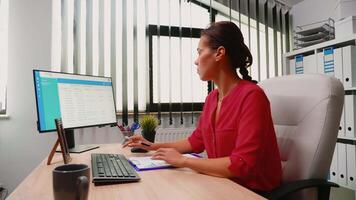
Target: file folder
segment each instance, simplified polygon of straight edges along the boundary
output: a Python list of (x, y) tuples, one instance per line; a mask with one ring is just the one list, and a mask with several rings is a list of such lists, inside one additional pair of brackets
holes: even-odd
[(341, 81), (343, 83), (344, 80), (343, 75), (343, 63), (342, 52), (342, 48), (337, 48), (335, 49), (334, 50), (334, 73), (335, 77)]
[(317, 63), (318, 68), (317, 72), (323, 74), (334, 76), (334, 49), (331, 47), (327, 48), (325, 48), (322, 53), (318, 53), (318, 65)]
[(345, 98), (345, 105), (344, 103), (345, 110), (344, 108), (345, 116), (345, 123), (346, 127), (345, 132), (345, 136), (348, 137), (354, 138), (355, 136), (355, 120), (356, 116), (355, 107), (355, 96), (351, 94), (346, 94), (344, 100)]
[(322, 74), (324, 74), (324, 57), (322, 52), (320, 53), (318, 53), (317, 56), (317, 73)]
[(339, 176), (337, 167), (338, 167), (337, 159), (338, 153), (337, 149), (337, 145), (336, 143), (334, 150), (332, 161), (330, 168), (330, 180), (333, 182), (337, 183), (338, 181), (338, 176)]
[(316, 55), (313, 54), (313, 55), (304, 56), (303, 60), (303, 64), (304, 74), (310, 74), (317, 73), (317, 64)]
[(355, 181), (356, 175), (356, 145), (352, 144), (348, 144), (346, 145), (347, 151), (347, 182), (348, 186), (356, 190), (356, 179)]
[(295, 74), (296, 73), (295, 68), (296, 67), (295, 58), (294, 59), (290, 59), (289, 62), (290, 75), (291, 74)]
[(317, 73), (317, 66), (316, 57), (314, 54), (312, 55), (305, 56), (301, 55), (296, 55), (294, 59), (290, 60), (290, 64), (291, 74), (306, 74)]
[(343, 75), (342, 54), (342, 48), (338, 48), (334, 49), (333, 47), (331, 47), (323, 49), (323, 52), (317, 54), (317, 73), (324, 74), (336, 77), (338, 79), (342, 82), (343, 82)]
[(296, 56), (295, 57), (295, 65), (294, 70), (295, 68), (295, 74), (304, 74), (303, 59), (303, 55), (298, 55)]
[(346, 164), (347, 166), (346, 159), (347, 159), (346, 154), (346, 144), (341, 143), (337, 143), (337, 150), (338, 154), (337, 159), (338, 168), (337, 166), (339, 176), (338, 177), (338, 183), (344, 186), (348, 185), (347, 184), (347, 169)]
[(349, 46), (343, 47), (342, 52), (343, 62), (342, 60), (343, 65), (344, 79), (344, 87), (346, 88), (355, 87), (356, 85), (356, 51), (355, 46), (351, 46), (353, 45)]
[[(173, 168), (173, 166), (162, 160), (155, 160), (153, 159), (149, 156), (142, 156), (140, 157), (129, 157), (128, 159), (131, 165), (138, 171), (153, 170), (160, 169)], [(184, 154), (182, 155), (188, 157), (193, 158), (199, 158), (201, 157), (197, 154), (191, 153), (193, 154)]]
[(345, 131), (346, 127), (345, 122), (345, 103), (342, 109), (342, 113), (340, 121), (339, 129), (338, 133), (338, 137), (345, 137)]

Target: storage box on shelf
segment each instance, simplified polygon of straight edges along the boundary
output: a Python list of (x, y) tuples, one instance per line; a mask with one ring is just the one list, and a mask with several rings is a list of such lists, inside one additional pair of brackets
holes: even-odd
[(339, 21), (335, 22), (335, 37), (337, 38), (341, 38), (349, 36), (353, 34), (356, 34), (356, 16), (349, 16)]

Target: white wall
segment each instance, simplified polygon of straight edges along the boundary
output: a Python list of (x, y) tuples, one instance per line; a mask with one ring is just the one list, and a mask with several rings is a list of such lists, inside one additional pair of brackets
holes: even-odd
[[(36, 111), (32, 72), (33, 69), (41, 69), (50, 70), (51, 52), (51, 30), (52, 0), (10, 0), (9, 25), (9, 56), (8, 79), (8, 100), (7, 113), (11, 119), (0, 119), (0, 182), (11, 192), (49, 153), (56, 139), (56, 133), (51, 133), (39, 134), (36, 128)], [(80, 131), (76, 136), (78, 144), (89, 143), (98, 143), (119, 142), (122, 138), (118, 133), (116, 128), (89, 128)]]
[(48, 152), (48, 150), (54, 141), (54, 134), (49, 134), (44, 136), (37, 134), (35, 122), (36, 114), (35, 105), (35, 101), (33, 93), (32, 68), (45, 68), (50, 65), (50, 52), (51, 36), (50, 32), (51, 22), (51, 0), (10, 0), (9, 9), (9, 56), (8, 79), (8, 103), (7, 108), (10, 119), (0, 119), (0, 182), (3, 182), (5, 187), (12, 191), (17, 184), (29, 173)]
[[(9, 25), (9, 56), (8, 79), (8, 97), (7, 113), (11, 119), (0, 119), (0, 181), (11, 192), (49, 153), (56, 139), (56, 133), (51, 133), (39, 134), (36, 127), (36, 111), (34, 90), (32, 74), (32, 69), (41, 69), (50, 70), (51, 48), (51, 11), (52, 5), (51, 0), (10, 0)], [(98, 143), (117, 142), (122, 138), (116, 137), (118, 134), (116, 128), (104, 128), (98, 129), (94, 128), (90, 129), (80, 130), (76, 136), (78, 144), (85, 143)]]

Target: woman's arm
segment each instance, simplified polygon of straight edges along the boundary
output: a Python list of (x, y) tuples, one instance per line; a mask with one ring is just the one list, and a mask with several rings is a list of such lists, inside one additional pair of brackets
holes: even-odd
[(236, 176), (227, 168), (230, 166), (231, 162), (229, 157), (221, 157), (223, 158), (206, 159), (190, 158), (186, 158), (184, 162), (182, 167), (187, 167), (201, 173), (219, 177), (221, 177), (228, 178)]
[(190, 143), (189, 143), (188, 139), (185, 139), (167, 143), (152, 143), (148, 141), (140, 135), (135, 135), (131, 137), (130, 137), (128, 141), (122, 146), (125, 147), (127, 146), (132, 147), (136, 147), (143, 148), (149, 150), (156, 150), (162, 148), (173, 148), (177, 150), (178, 152), (183, 153), (187, 153), (192, 152), (192, 148)]
[(205, 159), (185, 157), (173, 148), (159, 148), (153, 156), (153, 159), (157, 159), (166, 161), (166, 162), (178, 167), (187, 167), (201, 173), (219, 177), (229, 178), (235, 176), (229, 169), (231, 162), (229, 157), (216, 158), (212, 159)]
[(182, 139), (177, 141), (166, 143), (154, 143), (151, 145), (151, 149), (154, 150), (156, 150), (162, 148), (172, 148), (176, 150), (181, 153), (188, 153), (192, 152), (192, 148), (188, 140), (189, 139)]
[[(186, 139), (168, 143), (151, 143), (146, 140), (140, 135), (136, 135), (130, 138), (130, 139), (124, 146), (144, 148), (150, 150), (157, 150), (153, 156), (153, 159), (165, 160), (166, 162), (178, 167), (187, 167), (192, 169), (198, 172), (214, 176), (221, 177), (234, 177), (234, 175), (228, 168), (231, 164), (230, 158), (228, 157), (210, 159), (206, 159), (190, 158), (183, 156), (182, 153), (192, 152), (192, 148), (190, 142)], [(145, 146), (140, 142), (143, 142), (151, 146)]]

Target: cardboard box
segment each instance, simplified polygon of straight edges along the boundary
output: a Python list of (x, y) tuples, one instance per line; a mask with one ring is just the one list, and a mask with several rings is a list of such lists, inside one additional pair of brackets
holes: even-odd
[(337, 39), (349, 36), (355, 34), (356, 34), (356, 16), (349, 16), (337, 22), (335, 22), (335, 36)]

